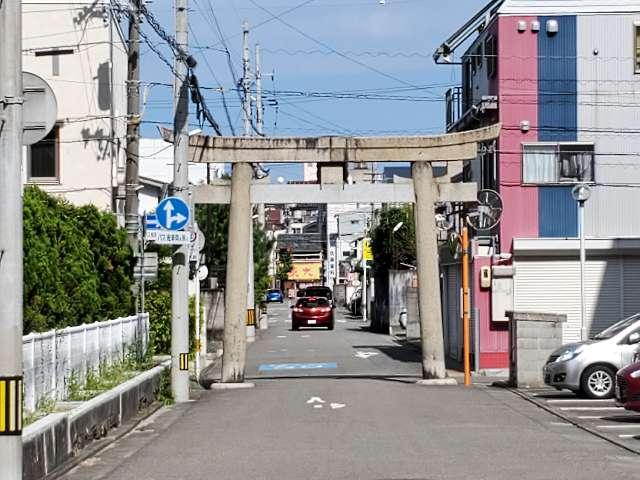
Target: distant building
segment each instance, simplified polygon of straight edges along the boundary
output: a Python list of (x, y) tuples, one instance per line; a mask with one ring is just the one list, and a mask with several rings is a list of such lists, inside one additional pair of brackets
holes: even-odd
[[(479, 188), (499, 191), (504, 203), (501, 223), (495, 229), (475, 233), (473, 253), (472, 309), (477, 327), (479, 367), (485, 369), (508, 367), (508, 325), (504, 310), (538, 311), (567, 314), (568, 320), (564, 327), (565, 343), (581, 339), (578, 203), (571, 197), (574, 186), (583, 182), (591, 188), (591, 197), (586, 204), (585, 230), (587, 251), (585, 328), (590, 336), (624, 317), (640, 311), (640, 217), (637, 212), (640, 201), (640, 167), (637, 156), (640, 147), (640, 11), (638, 0), (568, 2), (555, 0), (493, 0), (436, 51), (436, 59), (446, 65), (454, 59), (462, 63), (462, 84), (447, 93), (446, 123), (449, 132), (463, 131), (501, 122), (502, 131), (498, 140), (481, 146), (477, 160), (466, 162), (460, 180), (476, 182)], [(442, 250), (444, 322), (448, 355), (461, 360), (460, 258)], [(480, 269), (487, 269), (494, 274), (492, 284), (480, 287)]]

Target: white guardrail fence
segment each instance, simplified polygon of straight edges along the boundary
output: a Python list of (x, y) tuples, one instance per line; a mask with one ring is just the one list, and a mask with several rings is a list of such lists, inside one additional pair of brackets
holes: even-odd
[(70, 378), (74, 375), (79, 384), (84, 384), (88, 372), (92, 370), (97, 372), (101, 364), (110, 365), (123, 361), (125, 356), (140, 347), (139, 353), (147, 352), (149, 330), (149, 317), (147, 313), (138, 315), (46, 332), (29, 334), (23, 337), (24, 402), (26, 411), (33, 412), (43, 399), (63, 400), (67, 397)]

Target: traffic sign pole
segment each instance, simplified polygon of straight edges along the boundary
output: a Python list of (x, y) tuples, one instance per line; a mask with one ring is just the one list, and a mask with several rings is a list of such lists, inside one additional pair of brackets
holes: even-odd
[[(188, 282), (189, 266), (188, 262), (189, 252), (189, 244), (178, 247), (173, 255), (172, 272), (172, 322), (171, 326), (172, 390), (175, 403), (183, 403), (189, 401), (189, 375), (188, 366), (180, 362), (180, 358), (186, 358), (189, 351)], [(188, 154), (189, 144), (188, 131), (189, 97), (187, 70), (184, 58), (177, 58), (175, 64), (174, 97), (175, 103), (174, 130), (175, 134), (174, 153), (174, 173), (173, 188), (176, 196), (186, 202), (188, 198)], [(176, 29), (176, 42), (187, 52), (188, 34), (188, 0), (175, 0)], [(176, 208), (176, 202), (166, 202), (159, 204), (156, 213), (161, 226), (175, 227), (180, 222), (177, 217), (180, 212)], [(166, 214), (170, 218), (163, 218)]]

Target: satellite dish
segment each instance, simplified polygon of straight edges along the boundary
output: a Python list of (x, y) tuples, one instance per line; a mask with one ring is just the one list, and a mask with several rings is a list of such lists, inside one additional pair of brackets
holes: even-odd
[(478, 200), (478, 204), (476, 210), (467, 215), (467, 223), (475, 230), (489, 230), (495, 227), (500, 221), (503, 209), (503, 203), (500, 195), (494, 190), (485, 189), (478, 192), (477, 196)]
[(24, 99), (23, 110), (23, 137), (22, 144), (26, 146), (35, 144), (43, 139), (47, 136), (54, 126), (57, 118), (57, 103), (55, 95), (49, 84), (42, 78), (34, 74), (27, 72), (23, 72), (23, 95)]

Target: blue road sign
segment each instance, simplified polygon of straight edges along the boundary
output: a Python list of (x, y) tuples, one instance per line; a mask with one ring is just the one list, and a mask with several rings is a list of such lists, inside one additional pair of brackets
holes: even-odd
[(259, 366), (259, 371), (271, 371), (294, 370), (304, 370), (327, 369), (337, 369), (337, 363), (283, 363), (281, 364), (263, 364)]
[(190, 210), (188, 204), (180, 198), (176, 197), (167, 197), (159, 203), (156, 209), (156, 213), (157, 221), (161, 228), (168, 230), (176, 231), (183, 230), (185, 226), (189, 223), (190, 215)]
[(155, 214), (146, 214), (145, 218), (145, 222), (146, 230), (157, 230), (161, 228), (158, 222), (157, 217)]

